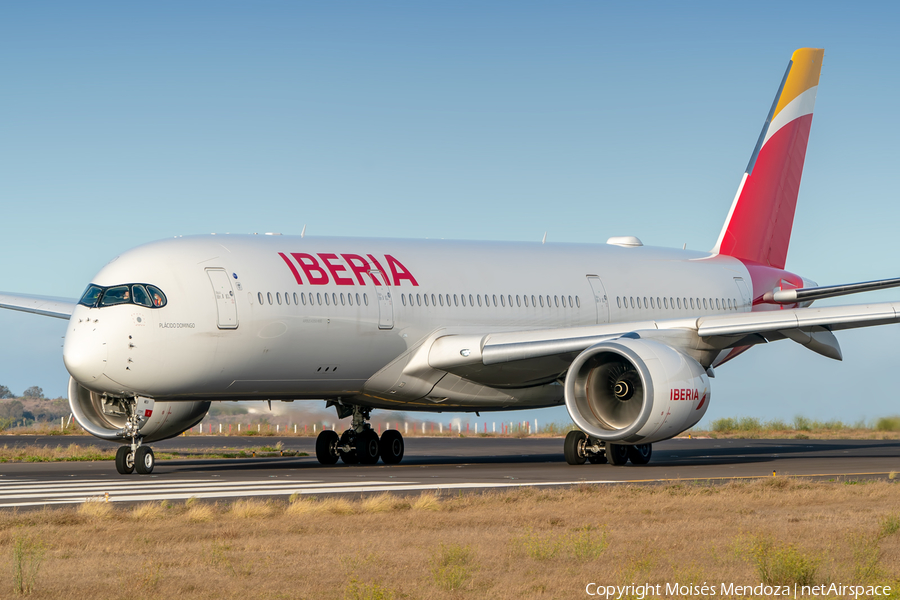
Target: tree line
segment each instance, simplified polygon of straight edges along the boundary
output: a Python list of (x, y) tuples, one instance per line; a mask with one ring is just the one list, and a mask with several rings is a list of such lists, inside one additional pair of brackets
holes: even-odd
[(6, 385), (0, 385), (0, 420), (8, 423), (18, 421), (52, 421), (57, 420), (61, 417), (67, 417), (70, 411), (67, 400), (63, 398), (49, 399), (45, 397), (42, 388), (38, 386), (31, 386), (24, 391), (21, 396), (16, 396)]

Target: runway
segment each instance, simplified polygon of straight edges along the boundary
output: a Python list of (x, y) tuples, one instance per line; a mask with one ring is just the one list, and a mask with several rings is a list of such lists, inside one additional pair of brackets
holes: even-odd
[[(365, 494), (381, 492), (416, 493), (428, 490), (444, 492), (528, 486), (610, 485), (628, 482), (656, 483), (683, 480), (712, 480), (780, 476), (853, 479), (883, 477), (900, 470), (900, 441), (862, 440), (670, 440), (655, 444), (652, 462), (647, 466), (567, 465), (562, 456), (562, 439), (530, 438), (406, 438), (406, 455), (401, 465), (347, 466), (321, 467), (314, 457), (314, 438), (238, 437), (179, 437), (152, 445), (159, 451), (176, 448), (199, 452), (203, 448), (242, 448), (282, 443), (284, 449), (308, 452), (311, 457), (238, 459), (190, 459), (158, 461), (152, 476), (118, 475), (112, 461), (0, 464), (0, 508), (79, 503), (100, 498), (116, 502), (183, 500), (193, 497), (208, 499), (231, 499), (251, 497), (284, 497), (294, 494)], [(10, 436), (0, 439), (0, 444), (14, 445), (105, 444), (95, 438)]]

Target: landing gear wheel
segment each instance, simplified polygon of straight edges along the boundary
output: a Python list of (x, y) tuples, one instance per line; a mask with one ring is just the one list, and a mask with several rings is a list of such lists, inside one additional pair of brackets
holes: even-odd
[(352, 449), (348, 451), (339, 451), (341, 460), (346, 464), (357, 464), (359, 461), (358, 454), (355, 448), (351, 436), (353, 431), (348, 429), (342, 433), (337, 447), (344, 447), (348, 446)]
[(629, 447), (624, 445), (607, 443), (606, 446), (606, 457), (609, 463), (609, 464), (617, 466), (625, 465), (627, 463), (629, 456)]
[(134, 454), (130, 446), (122, 446), (118, 448), (116, 455), (115, 462), (117, 472), (124, 475), (133, 473), (135, 467)]
[(155, 463), (155, 457), (152, 449), (148, 446), (139, 446), (134, 454), (134, 464), (136, 469), (139, 474), (148, 474), (152, 473)]
[(650, 461), (652, 453), (652, 444), (641, 444), (628, 447), (628, 456), (632, 463), (636, 465), (645, 465)]
[(339, 457), (336, 448), (339, 442), (339, 438), (336, 432), (328, 430), (324, 430), (317, 436), (316, 443), (316, 457), (320, 464), (325, 465), (332, 465), (336, 463)]
[(566, 462), (571, 465), (581, 465), (585, 463), (586, 459), (585, 446), (587, 441), (587, 437), (582, 431), (574, 430), (568, 433), (565, 439), (564, 446), (564, 453)]
[(387, 430), (382, 435), (380, 441), (380, 450), (382, 461), (386, 464), (397, 464), (401, 462), (404, 454), (404, 441), (400, 432), (396, 430)]
[(373, 464), (377, 463), (380, 453), (380, 446), (378, 436), (376, 432), (370, 429), (366, 429), (361, 433), (356, 436), (356, 452), (358, 459), (361, 464)]

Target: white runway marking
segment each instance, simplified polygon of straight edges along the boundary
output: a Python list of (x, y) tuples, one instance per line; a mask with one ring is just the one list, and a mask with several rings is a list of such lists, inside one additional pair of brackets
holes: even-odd
[(139, 502), (169, 500), (185, 500), (193, 497), (206, 499), (219, 498), (232, 498), (302, 494), (357, 493), (395, 491), (434, 491), (450, 489), (507, 488), (513, 487), (619, 483), (614, 481), (581, 481), (526, 483), (498, 482), (492, 483), (423, 483), (411, 481), (329, 482), (310, 480), (265, 479), (249, 481), (170, 480), (137, 479), (133, 481), (122, 480), (110, 481), (95, 480), (81, 481), (61, 480), (57, 481), (15, 480), (0, 481), (0, 508), (82, 503), (89, 500), (105, 499), (108, 492), (110, 502)]

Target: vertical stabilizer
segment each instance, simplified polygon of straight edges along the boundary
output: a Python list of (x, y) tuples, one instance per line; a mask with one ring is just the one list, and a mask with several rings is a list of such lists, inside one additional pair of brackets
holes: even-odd
[(783, 269), (785, 264), (811, 124), (824, 50), (804, 48), (795, 51), (790, 61), (713, 252)]

